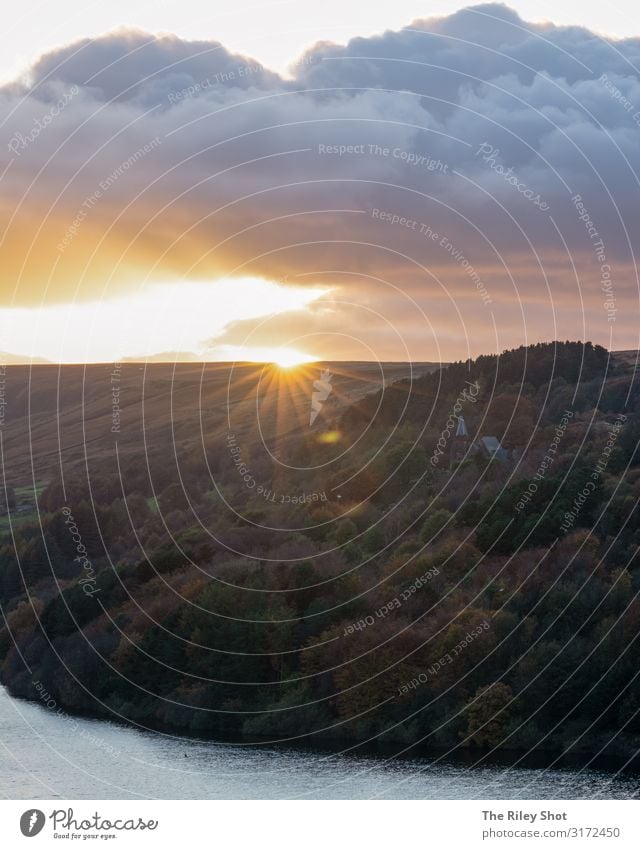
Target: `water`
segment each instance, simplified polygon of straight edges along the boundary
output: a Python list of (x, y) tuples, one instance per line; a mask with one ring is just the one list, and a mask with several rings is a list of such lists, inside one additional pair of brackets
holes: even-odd
[(529, 799), (634, 798), (640, 796), (640, 776), (588, 769), (526, 769), (518, 766), (492, 765), (477, 767), (433, 758), (398, 758), (380, 755), (351, 755), (340, 752), (222, 744), (149, 733), (105, 722), (57, 714), (45, 706), (14, 700), (0, 687), (0, 797), (12, 799), (114, 799), (143, 798), (192, 799), (369, 799), (373, 798), (430, 799), (525, 798)]

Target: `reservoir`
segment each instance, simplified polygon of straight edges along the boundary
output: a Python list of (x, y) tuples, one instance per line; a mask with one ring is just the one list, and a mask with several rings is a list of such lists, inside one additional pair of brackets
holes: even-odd
[(562, 768), (551, 766), (528, 768), (516, 763), (473, 765), (433, 755), (422, 757), (399, 757), (392, 754), (357, 754), (346, 751), (268, 745), (219, 743), (148, 732), (97, 720), (61, 715), (45, 706), (12, 698), (0, 687), (0, 796), (10, 799), (485, 799), (626, 799), (640, 796), (640, 775), (585, 767)]

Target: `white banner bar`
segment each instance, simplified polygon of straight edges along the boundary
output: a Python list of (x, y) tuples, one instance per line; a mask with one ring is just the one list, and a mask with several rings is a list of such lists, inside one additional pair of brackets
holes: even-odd
[(119, 848), (153, 846), (192, 849), (218, 847), (248, 849), (321, 849), (359, 846), (368, 849), (390, 849), (404, 844), (416, 847), (463, 847), (469, 849), (475, 847), (560, 846), (606, 846), (619, 848), (640, 846), (639, 810), (637, 801), (274, 801), (41, 801), (0, 801), (0, 846), (13, 848), (23, 846), (44, 847), (74, 844), (113, 845)]

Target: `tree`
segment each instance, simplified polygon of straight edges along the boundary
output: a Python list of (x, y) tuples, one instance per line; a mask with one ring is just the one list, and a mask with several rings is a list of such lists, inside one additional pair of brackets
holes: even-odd
[(461, 733), (461, 737), (478, 746), (493, 748), (499, 746), (504, 742), (507, 732), (513, 707), (512, 692), (510, 687), (500, 682), (496, 682), (490, 685), (479, 688), (472, 699), (467, 704), (466, 712), (467, 720), (467, 730)]
[(452, 517), (452, 513), (446, 509), (438, 509), (428, 515), (423, 524), (420, 533), (420, 538), (421, 542), (425, 543), (434, 541), (435, 539)]

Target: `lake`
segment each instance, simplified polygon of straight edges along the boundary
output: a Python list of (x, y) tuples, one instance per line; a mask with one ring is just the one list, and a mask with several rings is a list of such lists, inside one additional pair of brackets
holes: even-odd
[(396, 757), (382, 754), (360, 755), (316, 749), (295, 749), (255, 744), (239, 745), (189, 739), (142, 731), (102, 721), (60, 715), (43, 705), (15, 700), (0, 687), (0, 797), (12, 799), (358, 799), (516, 799), (636, 798), (640, 793), (640, 775), (584, 768), (525, 768), (511, 763), (478, 766), (430, 757)]

